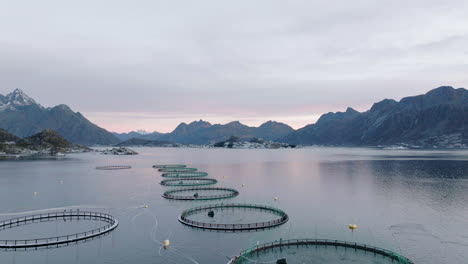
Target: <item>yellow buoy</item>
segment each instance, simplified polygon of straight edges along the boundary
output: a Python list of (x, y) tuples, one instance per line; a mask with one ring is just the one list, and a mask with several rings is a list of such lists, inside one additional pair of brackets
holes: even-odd
[(274, 200), (277, 201), (278, 199), (278, 197), (274, 197)]
[(141, 206), (144, 208), (148, 208), (150, 206), (146, 205)]
[(168, 248), (170, 245), (170, 241), (168, 240), (164, 240), (163, 244), (164, 248)]
[(351, 224), (347, 227), (349, 227), (349, 229), (353, 231), (359, 227), (355, 224)]

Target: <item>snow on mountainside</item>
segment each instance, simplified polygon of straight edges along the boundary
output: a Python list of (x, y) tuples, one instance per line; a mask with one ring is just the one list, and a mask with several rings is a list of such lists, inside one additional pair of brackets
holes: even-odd
[(17, 88), (11, 93), (5, 96), (0, 96), (0, 111), (13, 110), (11, 111), (17, 110), (17, 107), (19, 107), (31, 105), (36, 105), (42, 108), (42, 106), (41, 106), (35, 102), (35, 100), (26, 95), (22, 90)]
[(146, 135), (152, 133), (145, 130), (144, 130), (141, 129), (134, 132), (138, 133), (142, 135)]
[(119, 141), (116, 137), (109, 132), (93, 124), (78, 112), (74, 112), (67, 106), (62, 104), (51, 108), (44, 108), (36, 102), (20, 89), (16, 89), (12, 92), (5, 96), (0, 95), (0, 127), (13, 134), (19, 137), (27, 137), (40, 132), (46, 129), (51, 129), (56, 131), (69, 141), (77, 144), (88, 145), (106, 145), (118, 143)]

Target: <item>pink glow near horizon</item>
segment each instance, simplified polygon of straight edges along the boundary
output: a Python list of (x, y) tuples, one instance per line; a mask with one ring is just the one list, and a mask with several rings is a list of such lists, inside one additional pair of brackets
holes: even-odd
[[(140, 118), (123, 117), (118, 114), (113, 115), (96, 113), (90, 113), (85, 115), (90, 121), (109, 131), (120, 133), (127, 133), (131, 131), (142, 130), (150, 132), (156, 131), (163, 133), (172, 132), (181, 122), (190, 123), (201, 119), (212, 124), (225, 124), (234, 121), (238, 121), (245, 125), (252, 126), (258, 126), (270, 120), (284, 123), (296, 129), (300, 128), (308, 124), (315, 123), (320, 116), (320, 115), (297, 116), (287, 117), (260, 117), (256, 118), (252, 117), (231, 117), (218, 117), (214, 116), (202, 117), (169, 118), (148, 117)], [(133, 113), (129, 115), (140, 116), (144, 116), (137, 113)]]
[[(215, 124), (225, 124), (234, 121), (238, 121), (245, 125), (257, 127), (269, 120), (284, 123), (295, 129), (301, 128), (307, 125), (315, 123), (321, 115), (330, 112), (345, 111), (346, 107), (331, 106), (326, 108), (312, 105), (310, 106), (298, 106), (291, 110), (289, 115), (262, 116), (248, 115), (248, 111), (238, 111), (239, 115), (203, 115), (205, 114), (182, 115), (160, 115), (153, 113), (148, 113), (126, 112), (122, 113), (108, 112), (93, 112), (85, 113), (85, 116), (91, 121), (109, 131), (120, 133), (127, 133), (131, 131), (142, 130), (150, 132), (156, 131), (163, 133), (172, 132), (180, 123), (184, 122), (188, 124), (194, 121), (203, 120)], [(370, 108), (369, 104), (352, 107), (358, 111), (365, 111)], [(302, 114), (304, 113), (312, 113), (310, 114)]]
[[(84, 113), (89, 120), (101, 127), (109, 131), (120, 133), (126, 133), (138, 130), (144, 130), (148, 132), (158, 132), (165, 133), (172, 132), (180, 123), (184, 122), (188, 124), (194, 121), (203, 120), (215, 124), (225, 124), (234, 121), (238, 121), (245, 125), (257, 127), (270, 120), (287, 124), (294, 129), (298, 129), (310, 124), (315, 123), (321, 115), (330, 112), (341, 112), (346, 110), (347, 106), (329, 105), (325, 106), (321, 105), (298, 105), (290, 108), (282, 114), (272, 115), (258, 115), (247, 109), (237, 108), (224, 109), (225, 113), (237, 113), (237, 115), (227, 115), (187, 114), (160, 114), (148, 112), (90, 112)], [(361, 104), (351, 107), (358, 111), (365, 111), (369, 109), (372, 104)]]

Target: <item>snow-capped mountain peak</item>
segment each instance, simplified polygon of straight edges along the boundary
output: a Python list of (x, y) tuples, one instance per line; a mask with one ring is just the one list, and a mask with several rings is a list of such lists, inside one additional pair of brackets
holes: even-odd
[(23, 106), (36, 104), (36, 102), (31, 98), (23, 91), (22, 90), (17, 88), (11, 93), (6, 96), (6, 103), (11, 105), (18, 106)]
[(134, 131), (137, 133), (141, 134), (142, 135), (146, 135), (151, 133), (145, 130), (139, 129), (141, 130)]
[(35, 100), (28, 96), (25, 92), (20, 89), (17, 88), (12, 92), (8, 94), (5, 96), (0, 95), (0, 111), (5, 110), (15, 110), (17, 106), (18, 107), (33, 105), (37, 105), (39, 106), (35, 101)]

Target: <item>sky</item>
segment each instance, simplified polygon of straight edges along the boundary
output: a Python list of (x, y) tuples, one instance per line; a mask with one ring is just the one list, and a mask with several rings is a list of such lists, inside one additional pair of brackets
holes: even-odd
[(212, 1), (102, 0), (96, 1), (30, 0), (0, 1), (0, 94), (6, 94), (18, 87), (44, 106), (66, 104), (100, 126), (112, 131), (123, 132), (140, 129), (164, 132), (172, 131), (179, 123), (203, 119), (217, 124), (238, 120), (248, 125), (257, 126), (269, 120), (275, 120), (299, 128), (316, 121), (322, 113), (343, 111), (349, 106), (361, 111), (369, 109), (373, 103), (386, 98), (400, 99), (405, 96), (421, 94), (439, 86), (468, 87), (468, 1), (403, 0), (305, 1), (262, 0)]

